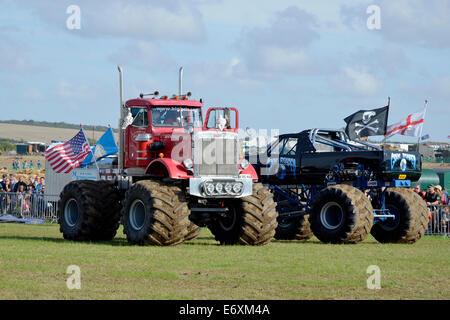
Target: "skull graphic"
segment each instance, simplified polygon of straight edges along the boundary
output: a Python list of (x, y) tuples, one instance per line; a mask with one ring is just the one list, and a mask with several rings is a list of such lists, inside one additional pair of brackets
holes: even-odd
[(363, 113), (362, 121), (364, 124), (368, 124), (371, 118), (375, 116), (376, 114), (376, 112), (372, 111), (367, 111)]

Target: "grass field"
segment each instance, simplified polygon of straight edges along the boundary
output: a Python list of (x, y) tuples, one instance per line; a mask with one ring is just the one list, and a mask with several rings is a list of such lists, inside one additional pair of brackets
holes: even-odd
[[(0, 123), (0, 138), (5, 139), (32, 141), (40, 142), (49, 143), (53, 140), (60, 141), (65, 141), (75, 136), (79, 129), (60, 128), (52, 127), (32, 126), (4, 123)], [(103, 131), (98, 131), (86, 130), (86, 135), (90, 138), (98, 140), (100, 136), (105, 132)]]
[[(0, 298), (5, 299), (450, 299), (450, 239), (445, 239), (441, 236), (426, 236), (414, 245), (381, 245), (371, 238), (357, 245), (325, 245), (313, 239), (305, 243), (275, 241), (263, 247), (219, 246), (205, 228), (199, 238), (174, 247), (141, 247), (128, 245), (120, 229), (114, 241), (99, 243), (76, 243), (63, 240), (56, 224), (34, 225), (0, 224)], [(66, 286), (66, 270), (69, 265), (78, 265), (81, 269), (81, 290), (69, 290)], [(381, 290), (367, 290), (366, 281), (369, 276), (366, 272), (368, 265), (378, 265), (381, 270)]]

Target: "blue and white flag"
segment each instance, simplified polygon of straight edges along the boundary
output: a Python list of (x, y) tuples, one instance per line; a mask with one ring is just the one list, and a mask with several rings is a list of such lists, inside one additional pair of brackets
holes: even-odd
[[(116, 154), (118, 152), (118, 148), (114, 138), (113, 132), (110, 127), (100, 138), (95, 146), (92, 150), (92, 152), (88, 154), (84, 161), (82, 165), (85, 166), (91, 164), (100, 159), (108, 155)], [(94, 161), (93, 154), (95, 158)]]
[(429, 134), (425, 134), (427, 135), (423, 135), (421, 138), (422, 141), (424, 141), (430, 138)]

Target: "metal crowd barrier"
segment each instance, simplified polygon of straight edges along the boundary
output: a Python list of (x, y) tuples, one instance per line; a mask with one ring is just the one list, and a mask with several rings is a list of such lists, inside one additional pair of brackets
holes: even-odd
[(0, 215), (11, 215), (20, 218), (28, 219), (33, 218), (46, 220), (52, 223), (57, 221), (57, 201), (51, 201), (48, 199), (55, 199), (55, 196), (42, 194), (20, 193), (10, 193), (0, 192)]
[(430, 211), (431, 217), (427, 231), (424, 233), (427, 235), (448, 235), (450, 232), (450, 205), (431, 205), (427, 207)]

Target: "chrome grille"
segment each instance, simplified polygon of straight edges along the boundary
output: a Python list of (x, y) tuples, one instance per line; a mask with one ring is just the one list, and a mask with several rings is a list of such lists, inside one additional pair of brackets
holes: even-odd
[(194, 135), (194, 174), (197, 176), (231, 176), (236, 177), (239, 173), (239, 142), (237, 134), (232, 133), (202, 132)]

